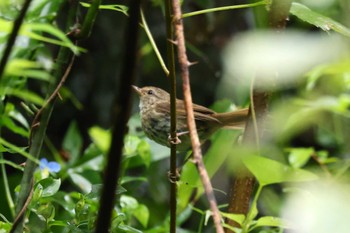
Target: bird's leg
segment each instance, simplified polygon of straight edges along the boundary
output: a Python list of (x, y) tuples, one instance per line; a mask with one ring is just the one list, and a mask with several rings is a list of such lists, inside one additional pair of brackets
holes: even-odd
[(168, 178), (171, 183), (177, 183), (175, 182), (179, 181), (180, 177), (179, 169), (176, 169), (176, 173), (174, 174), (170, 172), (172, 171), (168, 171)]
[(173, 136), (172, 138), (170, 134), (168, 137), (168, 141), (172, 144), (176, 144), (176, 145), (181, 143), (181, 140), (178, 138), (181, 136), (189, 133), (189, 131), (183, 131), (185, 132), (180, 132), (176, 133), (176, 137), (173, 138)]

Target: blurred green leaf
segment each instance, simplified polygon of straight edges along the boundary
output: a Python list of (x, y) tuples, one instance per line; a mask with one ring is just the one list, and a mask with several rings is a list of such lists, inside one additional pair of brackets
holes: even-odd
[(256, 227), (260, 227), (269, 226), (274, 227), (289, 228), (293, 226), (285, 220), (277, 217), (269, 216), (265, 216), (258, 219), (258, 220), (254, 222), (254, 224), (250, 230), (255, 229)]
[[(101, 184), (93, 184), (91, 190), (86, 196), (86, 198), (93, 199), (98, 199), (100, 197), (103, 185)], [(126, 189), (119, 185), (118, 186), (115, 194), (118, 195), (127, 191)]]
[(23, 114), (16, 109), (15, 108), (14, 104), (13, 104), (9, 102), (6, 105), (5, 114), (9, 115), (11, 118), (15, 120), (23, 126), (24, 128), (29, 129), (29, 124), (27, 120), (23, 115)]
[[(117, 11), (122, 13), (127, 16), (128, 16), (128, 7), (124, 5), (117, 4), (113, 4), (105, 5), (101, 4), (99, 7), (99, 9), (110, 10)], [(83, 2), (80, 2), (80, 4), (84, 7), (90, 7), (91, 5), (91, 4)]]
[[(350, 75), (350, 59), (346, 59), (336, 63), (326, 64), (321, 65), (314, 68), (306, 74), (307, 80), (307, 90), (313, 90), (318, 80), (323, 76), (327, 76), (331, 75), (332, 76), (336, 75), (340, 75), (345, 78), (344, 79), (344, 85), (345, 83), (347, 88), (349, 88), (350, 87), (350, 83), (347, 77)], [(331, 78), (333, 77), (328, 77)]]
[(89, 134), (93, 141), (97, 146), (99, 148), (106, 154), (107, 153), (110, 146), (111, 140), (111, 134), (109, 130), (106, 130), (96, 126), (89, 129)]
[(55, 214), (55, 208), (51, 203), (47, 203), (47, 204), (39, 206), (40, 207), (36, 210), (36, 214), (38, 214), (40, 216), (44, 217), (46, 221), (50, 221), (54, 218)]
[(6, 233), (10, 232), (11, 228), (12, 228), (12, 224), (11, 223), (7, 223), (2, 221), (0, 221), (0, 233)]
[(144, 205), (143, 204), (139, 204), (135, 210), (133, 211), (133, 215), (141, 224), (145, 229), (147, 227), (150, 215), (148, 208)]
[[(86, 50), (77, 46), (74, 45), (63, 32), (53, 26), (49, 24), (43, 23), (23, 23), (19, 32), (19, 34), (23, 36), (27, 36), (32, 39), (53, 44), (70, 48), (74, 53), (79, 54), (79, 52), (85, 52)], [(11, 31), (12, 26), (12, 22), (7, 21), (0, 18), (0, 32), (7, 33)], [(57, 39), (53, 39), (49, 37), (41, 35), (41, 33), (46, 33), (53, 36), (58, 38), (58, 41)], [(38, 33), (34, 32), (36, 31), (40, 33)]]
[[(5, 164), (10, 166), (21, 171), (25, 170), (24, 169), (24, 167), (16, 164), (11, 161), (3, 159), (0, 159), (0, 164)], [(0, 143), (0, 153), (7, 151), (5, 150), (6, 149), (2, 150), (3, 147)]]
[(293, 168), (273, 160), (260, 156), (249, 156), (242, 159), (242, 160), (245, 165), (253, 174), (262, 186), (276, 183), (291, 182), (299, 182), (310, 181), (318, 179), (316, 175), (308, 171), (300, 169)]
[(136, 177), (124, 176), (121, 178), (121, 182), (119, 183), (124, 184), (131, 182), (137, 181), (146, 182), (147, 180), (147, 178), (145, 177)]
[(62, 145), (64, 150), (69, 153), (69, 164), (74, 164), (79, 159), (81, 151), (83, 140), (77, 124), (74, 120), (69, 126), (67, 131), (64, 137)]
[(0, 118), (0, 125), (1, 125), (9, 129), (14, 133), (18, 134), (27, 138), (29, 137), (29, 133), (28, 129), (23, 129), (25, 128), (16, 125), (13, 120), (5, 115), (1, 117)]
[(49, 80), (53, 78), (52, 77), (48, 71), (44, 70), (40, 70), (42, 67), (40, 63), (23, 59), (11, 59), (6, 67), (5, 73), (6, 75), (21, 76), (31, 78), (33, 78), (45, 81), (51, 81)]
[(290, 164), (293, 168), (300, 168), (304, 166), (309, 160), (312, 154), (316, 153), (315, 152), (313, 148), (290, 148), (286, 150), (290, 153), (288, 157), (288, 160)]
[(246, 218), (244, 214), (239, 214), (227, 213), (221, 212), (221, 215), (226, 218), (230, 220), (232, 220), (236, 222), (241, 225), (242, 225), (245, 219)]
[(89, 193), (91, 191), (92, 187), (92, 185), (90, 181), (83, 176), (79, 174), (75, 173), (73, 173), (69, 172), (69, 175), (73, 183), (82, 190), (83, 193)]
[(149, 167), (151, 162), (151, 157), (150, 146), (146, 141), (142, 140), (141, 140), (137, 147), (137, 151), (139, 155), (142, 159), (147, 167)]
[(35, 158), (30, 154), (24, 150), (24, 149), (17, 146), (11, 143), (6, 141), (6, 140), (1, 137), (0, 138), (0, 144), (1, 144), (5, 147), (11, 150), (7, 150), (7, 152), (13, 153), (17, 153), (31, 160), (39, 165), (40, 164), (39, 160)]
[(30, 91), (26, 90), (16, 89), (8, 86), (5, 88), (0, 86), (0, 96), (5, 96), (5, 95), (18, 97), (18, 98), (22, 99), (27, 102), (31, 102), (35, 104), (42, 105), (43, 105), (44, 101), (44, 99), (36, 94)]
[[(212, 145), (206, 153), (203, 158), (207, 170), (210, 177), (212, 177), (225, 162), (226, 158), (232, 150), (231, 146), (240, 131), (228, 130), (219, 130), (213, 137)], [(194, 188), (201, 187), (201, 182), (198, 175), (198, 172), (194, 164), (188, 161), (182, 168), (181, 179), (180, 177), (181, 182), (178, 191), (178, 198), (180, 209), (186, 208), (191, 197), (193, 192)], [(201, 189), (196, 191), (196, 198), (202, 195), (204, 189)]]
[(60, 179), (56, 179), (49, 177), (50, 178), (46, 178), (40, 181), (39, 181), (37, 185), (40, 184), (43, 188), (41, 196), (44, 197), (48, 197), (52, 196), (57, 193), (57, 192), (59, 189), (61, 184), (61, 180)]
[(333, 30), (345, 36), (350, 37), (350, 30), (346, 27), (338, 22), (334, 21), (334, 20), (323, 15), (315, 12), (310, 9), (304, 5), (303, 5), (299, 3), (293, 2), (291, 7), (290, 12), (291, 13), (296, 16), (302, 20), (307, 22), (315, 26), (320, 28), (325, 31)]

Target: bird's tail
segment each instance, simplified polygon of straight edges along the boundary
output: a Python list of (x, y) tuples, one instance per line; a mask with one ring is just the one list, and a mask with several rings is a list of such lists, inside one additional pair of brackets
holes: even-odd
[(244, 129), (248, 114), (248, 108), (243, 108), (245, 109), (241, 109), (230, 112), (224, 113), (217, 113), (213, 114), (213, 118), (214, 117), (221, 122), (220, 123), (224, 125), (224, 128), (235, 129)]

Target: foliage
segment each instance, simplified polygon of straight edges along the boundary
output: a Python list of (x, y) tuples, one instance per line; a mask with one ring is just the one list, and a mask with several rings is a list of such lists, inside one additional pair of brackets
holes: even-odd
[[(217, 96), (232, 97), (232, 91), (246, 80), (253, 80), (274, 91), (271, 101), (270, 113), (267, 120), (272, 119), (266, 128), (265, 141), (260, 142), (260, 150), (256, 151), (246, 146), (239, 146), (240, 131), (222, 129), (212, 136), (210, 146), (203, 157), (218, 197), (223, 217), (237, 222), (240, 227), (224, 226), (235, 232), (282, 232), (284, 228), (295, 232), (324, 232), (329, 229), (326, 222), (301, 224), (303, 220), (298, 214), (303, 213), (303, 209), (295, 210), (294, 203), (303, 203), (302, 200), (315, 200), (315, 205), (307, 203), (305, 213), (314, 214), (331, 222), (340, 221), (344, 230), (350, 226), (332, 207), (338, 197), (339, 202), (349, 203), (348, 197), (339, 193), (349, 194), (349, 111), (350, 70), (348, 46), (350, 31), (345, 20), (350, 8), (346, 1), (335, 0), (317, 8), (302, 1), (292, 2), (288, 27), (296, 29), (302, 34), (312, 34), (326, 40), (337, 34), (341, 53), (331, 59), (326, 48), (316, 47), (325, 56), (320, 59), (310, 56), (312, 62), (302, 70), (292, 67), (292, 82), (280, 86), (277, 80), (282, 80), (286, 76), (260, 77), (255, 69), (259, 64), (244, 68), (246, 77), (232, 77), (227, 66), (233, 66), (237, 60), (223, 61), (222, 79), (217, 84)], [(15, 220), (16, 199), (18, 195), (25, 159), (31, 160), (37, 165), (31, 199), (26, 212), (25, 232), (93, 232), (99, 205), (99, 199), (106, 156), (111, 142), (111, 132), (103, 128), (97, 120), (86, 127), (82, 119), (66, 118), (71, 112), (78, 111), (94, 115), (88, 104), (80, 102), (80, 97), (87, 94), (85, 83), (75, 84), (74, 79), (79, 79), (79, 71), (72, 74), (70, 87), (79, 86), (80, 90), (77, 94), (65, 87), (60, 90), (62, 102), (71, 101), (73, 107), (64, 108), (65, 104), (59, 103), (52, 119), (55, 132), (60, 132), (59, 136), (47, 133), (40, 161), (28, 152), (33, 130), (32, 121), (39, 108), (45, 104), (48, 88), (53, 82), (53, 74), (58, 65), (54, 55), (59, 47), (68, 48), (82, 60), (95, 47), (88, 43), (77, 46), (59, 25), (65, 14), (66, 1), (34, 0), (29, 9), (6, 67), (4, 75), (0, 79), (0, 152), (2, 203), (0, 207), (0, 232), (9, 232)], [(121, 174), (115, 194), (116, 202), (113, 213), (111, 232), (144, 232), (153, 233), (169, 231), (169, 212), (168, 208), (169, 182), (167, 178), (169, 150), (152, 142), (142, 133), (138, 114), (134, 114), (129, 121), (129, 131), (125, 136)], [(255, 13), (244, 16), (251, 22), (265, 19), (257, 10), (268, 13), (270, 1), (262, 1), (244, 5), (218, 8), (216, 1), (184, 1), (188, 41), (188, 48), (191, 59), (200, 61), (198, 66), (209, 76), (205, 69), (216, 67), (209, 54), (214, 52), (207, 48), (209, 42), (202, 42), (200, 38), (214, 41), (215, 33), (219, 34), (217, 40), (223, 43), (227, 38), (215, 30), (215, 25), (224, 21), (232, 24), (228, 16), (238, 8)], [(194, 165), (190, 160), (183, 162), (185, 155), (179, 153), (181, 175), (178, 183), (178, 232), (212, 232), (211, 212), (203, 195), (203, 189)], [(144, 64), (139, 72), (162, 83), (157, 72), (166, 72), (163, 43), (167, 39), (157, 28), (164, 23), (158, 12), (164, 8), (162, 1), (153, 1), (145, 7), (141, 26), (144, 30), (141, 41), (140, 57)], [(255, 177), (258, 183), (247, 215), (227, 213), (227, 180), (239, 170), (241, 162)], [(13, 25), (23, 1), (8, 0), (0, 3), (0, 52), (1, 58)], [(128, 18), (128, 6), (107, 4), (100, 6), (100, 15)], [(235, 108), (231, 100), (216, 101), (212, 108), (221, 113)], [(213, 86), (193, 76), (194, 86), (201, 88), (204, 103), (206, 90), (213, 92)], [(242, 95), (236, 99), (243, 106), (247, 104), (248, 90), (238, 90)], [(271, 54), (263, 53), (253, 63), (265, 64)], [(285, 51), (299, 61), (305, 53), (301, 54), (291, 49)], [(329, 197), (325, 198), (320, 192), (317, 185), (329, 190)], [(205, 18), (205, 28), (197, 25), (196, 16)], [(62, 118), (69, 127), (61, 127), (54, 124)], [(348, 205), (338, 207), (345, 217), (348, 212)], [(90, 5), (81, 1), (80, 9), (83, 13)], [(253, 24), (246, 30), (255, 33), (259, 31)], [(192, 13), (193, 5), (206, 11)], [(227, 54), (236, 53), (225, 42)], [(258, 45), (259, 40), (250, 40), (249, 47)], [(99, 107), (103, 107), (109, 101), (98, 101)], [(271, 64), (272, 71), (276, 71), (279, 64)], [(119, 30), (123, 25), (118, 23), (112, 26)], [(111, 46), (110, 50), (117, 55), (119, 51)], [(275, 60), (281, 60), (288, 55), (284, 54)], [(107, 111), (95, 111), (104, 116)], [(100, 40), (97, 46), (104, 46)], [(324, 231), (316, 230), (323, 226)], [(318, 41), (310, 40), (313, 45)]]

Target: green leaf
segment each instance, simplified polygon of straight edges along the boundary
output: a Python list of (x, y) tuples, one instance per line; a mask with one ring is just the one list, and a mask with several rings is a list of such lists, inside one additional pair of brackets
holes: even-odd
[(237, 214), (227, 213), (221, 212), (221, 215), (226, 218), (234, 221), (241, 225), (242, 225), (245, 219), (246, 218), (244, 214)]
[(8, 87), (4, 88), (0, 87), (0, 96), (8, 95), (10, 96), (14, 96), (19, 98), (22, 99), (27, 102), (31, 102), (35, 104), (42, 105), (43, 105), (44, 101), (45, 100), (36, 94), (27, 90), (17, 89), (11, 88), (13, 87)]
[(289, 223), (285, 220), (277, 217), (269, 216), (265, 216), (260, 218), (255, 222), (254, 226), (249, 230), (251, 230), (257, 227), (261, 227), (266, 226), (275, 227), (288, 228), (292, 227), (290, 223)]
[(5, 73), (6, 75), (21, 76), (31, 78), (33, 78), (45, 81), (49, 81), (53, 77), (48, 72), (44, 70), (39, 70), (43, 67), (40, 64), (40, 63), (23, 59), (12, 59), (6, 67)]
[[(0, 164), (6, 164), (12, 167), (21, 171), (25, 170), (23, 169), (25, 168), (21, 166), (8, 160), (2, 159), (0, 159)], [(6, 150), (2, 151), (3, 146), (0, 143), (0, 153), (3, 152), (7, 151)]]
[(11, 228), (12, 228), (12, 224), (11, 223), (7, 223), (2, 221), (0, 221), (0, 233), (6, 233), (10, 232)]
[(19, 154), (31, 160), (39, 165), (40, 164), (39, 160), (34, 157), (23, 149), (13, 144), (8, 142), (2, 138), (0, 136), (0, 144), (1, 144), (5, 147), (9, 148), (11, 150), (7, 150), (7, 152), (14, 153), (14, 152)]
[(145, 229), (147, 227), (150, 215), (148, 208), (144, 205), (143, 204), (139, 204), (135, 210), (133, 211), (133, 215), (141, 224)]
[[(92, 199), (99, 198), (101, 194), (101, 192), (103, 185), (101, 184), (93, 184), (91, 190), (86, 196), (87, 198)], [(118, 185), (117, 189), (115, 194), (118, 195), (127, 191), (125, 188), (120, 185)]]
[(37, 213), (39, 217), (40, 216), (44, 217), (46, 221), (50, 221), (54, 218), (55, 214), (55, 208), (51, 203), (47, 203), (47, 204), (39, 206), (39, 207), (36, 211), (36, 215)]
[(300, 169), (293, 168), (276, 161), (260, 156), (248, 156), (248, 157), (241, 159), (245, 165), (253, 174), (262, 186), (276, 183), (291, 182), (300, 182), (316, 180), (318, 177), (314, 174), (308, 171)]
[(106, 154), (107, 153), (110, 146), (111, 140), (111, 134), (109, 130), (106, 130), (99, 127), (93, 127), (89, 129), (89, 134), (93, 141), (97, 146), (100, 149)]
[[(117, 11), (122, 13), (127, 16), (128, 16), (128, 7), (124, 5), (116, 4), (102, 5), (102, 3), (99, 7), (99, 9), (110, 10)], [(84, 7), (90, 7), (91, 5), (91, 4), (83, 2), (80, 2), (80, 4)]]
[(146, 177), (136, 177), (125, 176), (121, 177), (121, 182), (119, 183), (124, 184), (130, 182), (139, 181), (143, 182), (147, 182), (148, 181)]
[(49, 197), (54, 195), (59, 189), (61, 184), (61, 180), (59, 179), (54, 179), (50, 177), (39, 181), (38, 184), (40, 184), (43, 188), (41, 195), (43, 197)]
[(303, 5), (299, 3), (293, 2), (291, 7), (290, 12), (291, 13), (302, 20), (307, 22), (315, 26), (320, 28), (325, 31), (333, 30), (345, 36), (350, 37), (350, 31), (348, 28), (332, 19), (320, 14), (313, 11), (304, 5)]
[[(226, 159), (232, 149), (231, 145), (237, 136), (239, 131), (229, 130), (221, 130), (213, 136), (213, 140), (211, 146), (203, 158), (206, 167), (209, 175), (211, 178), (225, 162)], [(178, 198), (180, 209), (184, 209), (187, 207), (188, 203), (192, 197), (193, 190), (197, 187), (201, 187), (201, 183), (200, 179), (198, 175), (198, 171), (193, 163), (187, 162), (183, 167), (180, 180), (181, 178), (180, 186), (178, 192)], [(202, 195), (204, 189), (201, 189), (196, 191), (196, 198)]]
[(22, 114), (22, 113), (16, 110), (14, 105), (11, 103), (7, 103), (6, 105), (6, 109), (5, 111), (11, 118), (15, 120), (23, 126), (24, 128), (29, 129), (30, 126), (29, 125), (27, 120)]
[(292, 167), (295, 168), (300, 168), (304, 166), (309, 160), (312, 154), (316, 153), (315, 152), (313, 148), (291, 148), (287, 150), (290, 152), (290, 153), (288, 157), (289, 162)]
[(131, 156), (135, 156), (137, 154), (138, 150), (138, 146), (141, 141), (141, 139), (139, 137), (131, 135), (126, 135), (125, 139), (124, 140), (124, 154), (129, 157)]
[(137, 151), (139, 155), (142, 159), (146, 166), (147, 167), (149, 167), (151, 162), (151, 157), (150, 146), (146, 141), (142, 140), (141, 140), (137, 147)]
[(67, 152), (69, 153), (69, 164), (73, 164), (79, 159), (83, 141), (77, 124), (74, 120), (70, 125), (67, 131), (63, 140), (63, 149)]
[(78, 186), (83, 192), (84, 193), (89, 193), (92, 189), (92, 185), (90, 181), (84, 177), (82, 175), (70, 172), (69, 171), (69, 175), (74, 184)]
[(18, 134), (27, 138), (29, 137), (29, 131), (26, 129), (15, 124), (13, 120), (5, 115), (0, 118), (0, 125), (2, 125), (10, 130), (14, 133)]

